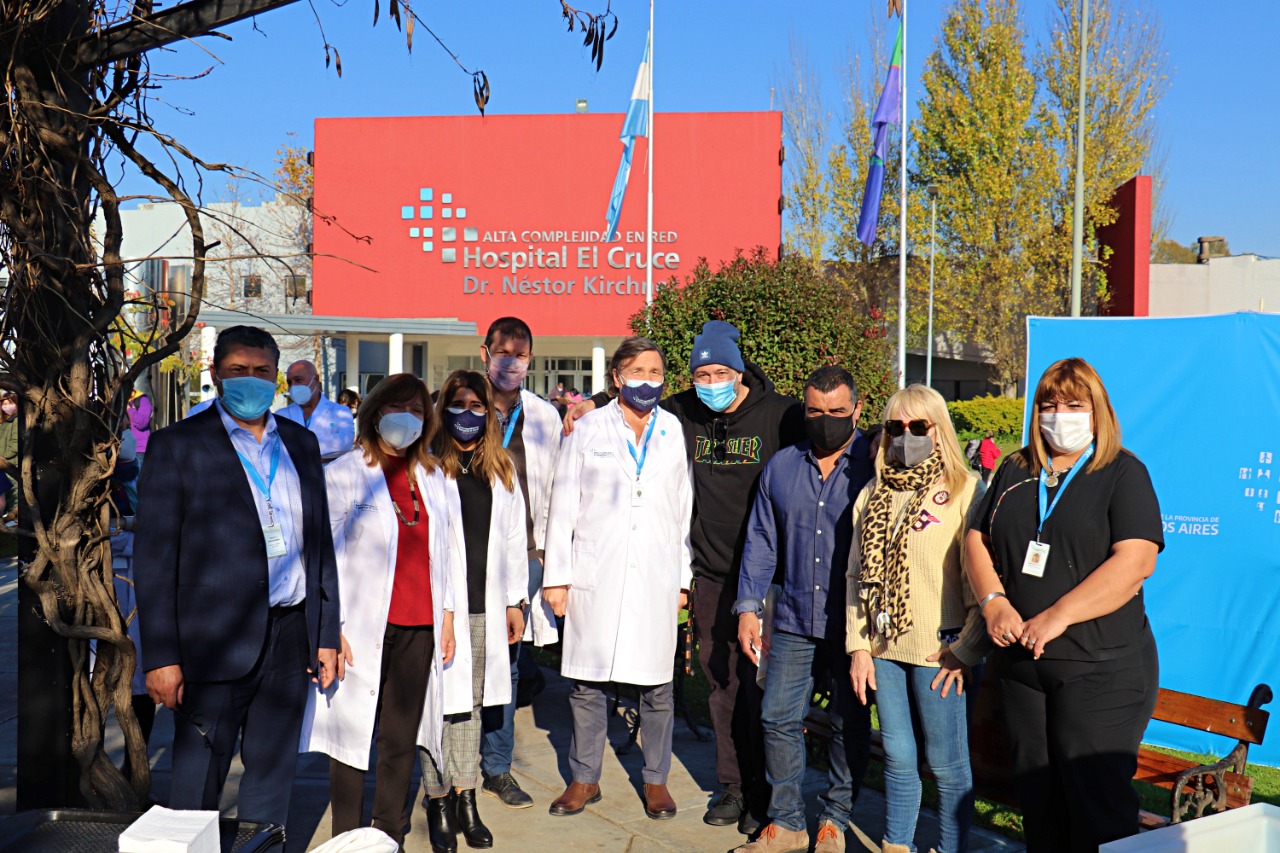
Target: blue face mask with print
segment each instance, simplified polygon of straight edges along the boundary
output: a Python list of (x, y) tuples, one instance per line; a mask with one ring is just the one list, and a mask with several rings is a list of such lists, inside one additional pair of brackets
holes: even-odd
[(639, 412), (646, 413), (654, 408), (662, 397), (664, 382), (660, 381), (636, 380), (627, 380), (619, 390), (621, 398), (633, 409)]
[(705, 405), (717, 412), (723, 412), (736, 400), (737, 393), (735, 380), (730, 380), (717, 383), (698, 384), (694, 385), (697, 396)]
[(268, 411), (276, 395), (276, 384), (268, 380), (251, 376), (229, 378), (221, 380), (221, 403), (231, 415), (243, 421), (254, 421)]
[(460, 443), (465, 444), (477, 440), (482, 437), (486, 422), (486, 413), (475, 412), (468, 409), (450, 407), (445, 409), (444, 418), (445, 425), (451, 436)]

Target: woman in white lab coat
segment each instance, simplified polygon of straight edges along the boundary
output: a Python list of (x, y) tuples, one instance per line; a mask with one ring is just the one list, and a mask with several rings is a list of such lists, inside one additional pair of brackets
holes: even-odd
[(450, 559), (451, 524), (444, 477), (427, 448), (434, 417), (425, 385), (412, 374), (396, 374), (379, 382), (359, 414), (357, 449), (326, 467), (326, 484), (342, 600), (342, 644), (337, 679), (329, 689), (312, 691), (304, 720), (301, 751), (319, 751), (331, 756), (332, 835), (358, 828), (362, 819), (364, 782), (376, 722), (378, 755), (372, 825), (400, 842), (409, 817), (406, 803), (417, 744), (438, 748), (444, 711), (442, 672), (454, 652)]
[(645, 338), (628, 338), (613, 355), (609, 382), (618, 395), (607, 406), (584, 415), (560, 450), (546, 533), (544, 598), (565, 621), (561, 674), (575, 681), (570, 698), (574, 727), (569, 759), (573, 781), (549, 809), (552, 815), (573, 815), (598, 799), (607, 722), (605, 690), (609, 681), (639, 686), (646, 814), (653, 819), (673, 818), (677, 809), (666, 788), (674, 720), (672, 682), (679, 610), (686, 604), (691, 575), (690, 533), (692, 490), (683, 431), (676, 417), (658, 407), (665, 378), (665, 361), (657, 345)]
[(451, 518), (452, 549), (457, 553), (451, 587), (459, 618), (456, 659), (444, 672), (445, 719), (441, 744), (421, 757), (427, 800), (429, 839), (435, 853), (453, 853), (460, 831), (471, 848), (492, 848), (493, 837), (478, 815), (475, 793), (480, 774), (481, 707), (507, 704), (511, 697), (511, 667), (508, 647), (523, 635), (528, 581), (526, 510), (514, 465), (503, 444), (488, 379), (474, 371), (454, 371), (438, 393), (437, 410), (440, 425), (432, 445), (443, 473)]

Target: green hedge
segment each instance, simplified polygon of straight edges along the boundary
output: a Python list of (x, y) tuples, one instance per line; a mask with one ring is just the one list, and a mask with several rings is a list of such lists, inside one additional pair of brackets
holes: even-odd
[(1000, 436), (1021, 436), (1025, 398), (994, 397), (989, 395), (968, 400), (949, 402), (947, 406), (958, 435), (964, 438), (979, 436), (991, 431)]

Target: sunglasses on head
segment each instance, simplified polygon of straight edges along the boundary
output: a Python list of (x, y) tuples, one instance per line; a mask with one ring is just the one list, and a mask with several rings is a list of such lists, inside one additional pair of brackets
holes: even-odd
[(884, 427), (885, 433), (891, 437), (901, 437), (908, 429), (913, 436), (925, 436), (934, 423), (921, 419), (916, 419), (911, 421), (885, 420)]

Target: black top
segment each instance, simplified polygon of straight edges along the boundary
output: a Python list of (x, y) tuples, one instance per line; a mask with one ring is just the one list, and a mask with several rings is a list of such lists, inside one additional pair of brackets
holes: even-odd
[[(703, 404), (692, 387), (663, 399), (661, 405), (677, 417), (682, 424), (688, 453), (693, 461), (694, 511), (690, 535), (695, 577), (707, 577), (723, 583), (732, 576), (732, 585), (736, 587), (748, 519), (756, 495), (758, 479), (766, 464), (779, 449), (805, 440), (803, 405), (795, 399), (778, 393), (758, 366), (747, 360), (742, 378), (749, 392), (737, 410), (725, 413), (717, 412)], [(608, 402), (608, 397), (592, 397), (598, 407)]]
[[(457, 482), (460, 497), (466, 558), (468, 605), (470, 614), (485, 614), (485, 601), (487, 566), (487, 556), (490, 532), (493, 496), (490, 482), (477, 475), (476, 469), (472, 468), (469, 472), (458, 477)], [(474, 460), (472, 452), (462, 454), (463, 461)]]
[[(506, 448), (512, 460), (516, 470), (520, 487), (525, 501), (526, 531), (528, 546), (528, 557), (532, 559), (538, 556), (535, 541), (533, 520), (531, 512), (532, 506), (528, 484), (526, 447), (523, 438), (523, 427), (525, 423), (525, 411), (522, 403), (510, 442)], [(499, 412), (500, 433), (505, 436), (508, 422)]]
[[(1029, 542), (1035, 540), (1038, 522), (1038, 475), (1014, 461), (1026, 458), (1023, 450), (1001, 465), (979, 509), (980, 530), (991, 538), (996, 567), (1010, 602), (1024, 620), (1040, 614), (1077, 585), (1109, 558), (1112, 544), (1128, 539), (1145, 539), (1164, 549), (1162, 522), (1157, 498), (1145, 465), (1126, 450), (1100, 471), (1080, 470), (1042, 528), (1041, 541), (1051, 546), (1043, 578), (1022, 572)], [(1130, 650), (1149, 633), (1142, 591), (1112, 614), (1070, 626), (1060, 638), (1047, 643), (1044, 658), (1097, 661), (1118, 657)], [(1050, 505), (1062, 485), (1047, 490)]]

